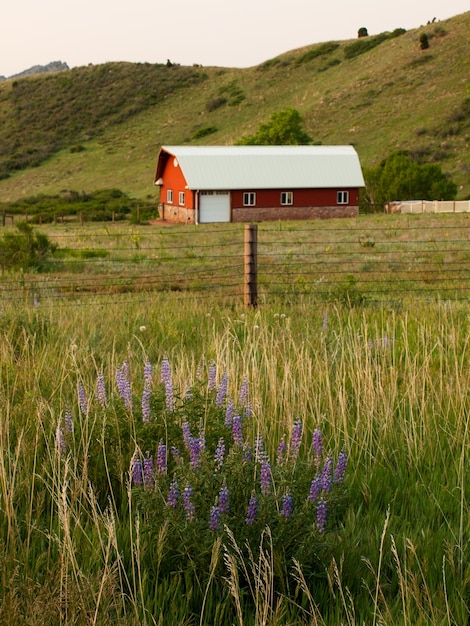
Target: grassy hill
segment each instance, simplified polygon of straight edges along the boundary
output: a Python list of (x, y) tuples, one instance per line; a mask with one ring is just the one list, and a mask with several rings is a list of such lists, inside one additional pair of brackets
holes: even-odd
[[(285, 53), (249, 69), (119, 63), (83, 67), (54, 74), (6, 81), (0, 85), (0, 203), (42, 193), (57, 193), (64, 190), (89, 191), (116, 187), (136, 198), (158, 198), (153, 179), (158, 150), (161, 144), (231, 144), (253, 131), (274, 112), (291, 105), (299, 110), (305, 121), (307, 132), (321, 144), (354, 144), (364, 166), (374, 166), (396, 149), (411, 149), (422, 161), (438, 162), (459, 186), (459, 199), (470, 195), (470, 12), (407, 32), (399, 30), (354, 40), (320, 43)], [(427, 33), (430, 45), (427, 50), (420, 50), (420, 34)]]

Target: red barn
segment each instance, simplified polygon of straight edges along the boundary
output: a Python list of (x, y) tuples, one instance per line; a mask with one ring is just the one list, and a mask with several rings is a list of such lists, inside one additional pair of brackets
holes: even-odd
[(357, 216), (359, 189), (365, 185), (358, 156), (353, 146), (165, 146), (159, 151), (155, 180), (155, 185), (160, 186), (160, 217), (166, 221), (182, 223), (236, 222), (304, 219)]

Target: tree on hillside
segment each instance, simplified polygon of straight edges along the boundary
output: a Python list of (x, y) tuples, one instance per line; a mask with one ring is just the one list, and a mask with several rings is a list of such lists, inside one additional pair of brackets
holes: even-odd
[(366, 27), (360, 27), (358, 31), (358, 38), (367, 37), (368, 37), (368, 31)]
[(310, 144), (312, 140), (310, 136), (304, 131), (304, 123), (300, 114), (296, 109), (289, 107), (278, 112), (272, 114), (270, 120), (266, 123), (261, 123), (254, 135), (247, 136), (238, 141), (236, 145), (301, 145)]
[(389, 202), (414, 199), (418, 200), (451, 200), (455, 198), (457, 191), (457, 186), (442, 170), (438, 164), (421, 164), (413, 160), (408, 152), (401, 151), (392, 154), (382, 161), (377, 168), (364, 168), (364, 174), (366, 185), (366, 189), (363, 200), (365, 205), (369, 208), (378, 205), (383, 206)]

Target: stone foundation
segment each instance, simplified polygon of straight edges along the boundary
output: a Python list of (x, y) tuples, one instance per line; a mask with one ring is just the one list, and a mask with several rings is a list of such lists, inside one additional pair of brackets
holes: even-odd
[(232, 209), (232, 222), (255, 222), (285, 220), (304, 220), (334, 218), (338, 218), (357, 217), (359, 212), (358, 206), (352, 206), (346, 205), (344, 206), (301, 207), (288, 206), (284, 207), (268, 208), (245, 207)]

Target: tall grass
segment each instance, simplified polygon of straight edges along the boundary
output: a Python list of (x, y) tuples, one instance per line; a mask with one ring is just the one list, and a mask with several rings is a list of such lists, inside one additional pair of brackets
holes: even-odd
[[(469, 607), (468, 421), (469, 317), (464, 304), (435, 303), (400, 309), (343, 307), (306, 301), (247, 311), (233, 307), (198, 305), (181, 308), (175, 295), (156, 298), (151, 310), (143, 304), (101, 308), (98, 303), (64, 308), (3, 308), (0, 320), (0, 515), (1, 538), (0, 622), (4, 624), (223, 624), (466, 624)], [(215, 535), (203, 569), (168, 567), (175, 528), (169, 521), (156, 529), (146, 509), (154, 496), (143, 491), (141, 498), (131, 483), (131, 462), (137, 445), (145, 453), (140, 402), (144, 385), (142, 370), (147, 359), (158, 370), (167, 354), (177, 394), (196, 382), (198, 365), (206, 372), (215, 362), (219, 383), (223, 371), (228, 373), (228, 394), (236, 399), (245, 376), (250, 380), (253, 432), (260, 433), (272, 458), (283, 434), (291, 435), (297, 417), (303, 420), (305, 438), (299, 457), (306, 460), (311, 433), (320, 426), (327, 446), (337, 453), (344, 444), (350, 459), (345, 484), (347, 507), (325, 533), (319, 570), (299, 555), (278, 567), (274, 529), (266, 527), (257, 548), (229, 535)], [(132, 411), (125, 410), (116, 388), (116, 372), (124, 361), (128, 361), (134, 400)], [(162, 385), (153, 377), (151, 428), (173, 428), (161, 402)], [(102, 372), (108, 394), (106, 409), (100, 409), (95, 382)], [(67, 411), (73, 416), (73, 434), (64, 428)], [(86, 392), (88, 407), (80, 406), (79, 387)]]

